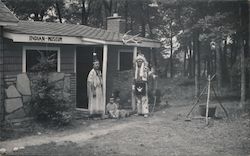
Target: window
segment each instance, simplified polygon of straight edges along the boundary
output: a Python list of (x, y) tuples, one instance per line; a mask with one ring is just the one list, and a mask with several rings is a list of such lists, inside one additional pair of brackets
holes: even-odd
[(47, 70), (50, 72), (60, 72), (60, 52), (59, 48), (51, 47), (24, 47), (23, 52), (23, 72), (36, 72), (42, 70)]
[(119, 51), (118, 56), (118, 70), (122, 71), (127, 70), (128, 70), (132, 69), (133, 65), (133, 52), (131, 51)]

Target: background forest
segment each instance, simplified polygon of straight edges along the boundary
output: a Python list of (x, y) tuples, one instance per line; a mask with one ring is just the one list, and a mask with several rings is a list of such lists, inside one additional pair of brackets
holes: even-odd
[(231, 1), (223, 0), (219, 1), (213, 0), (136, 0), (2, 0), (20, 20), (46, 21), (77, 24), (81, 24), (106, 29), (106, 18), (116, 12), (126, 20), (126, 31), (130, 30), (132, 34), (140, 34), (140, 36), (159, 40), (162, 44), (161, 52), (154, 57), (154, 64), (151, 65), (156, 67), (159, 76), (170, 78), (185, 77), (189, 79), (195, 84), (195, 96), (200, 95), (202, 81), (206, 79), (208, 75), (216, 75), (217, 90), (221, 94), (228, 91), (234, 91), (241, 101), (239, 107), (245, 109), (249, 107), (250, 89), (250, 64), (249, 41), (249, 8), (250, 2), (246, 0)]

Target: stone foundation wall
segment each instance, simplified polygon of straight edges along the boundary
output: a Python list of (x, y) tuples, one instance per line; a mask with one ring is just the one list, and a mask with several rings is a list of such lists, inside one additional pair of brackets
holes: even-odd
[[(33, 94), (36, 92), (36, 88), (34, 87), (37, 81), (39, 81), (39, 75), (35, 74), (30, 74), (22, 73), (24, 74), (13, 75), (15, 76), (10, 76), (10, 75), (5, 77), (5, 111), (6, 117), (5, 115), (6, 120), (21, 118), (28, 116), (29, 112), (33, 110), (29, 107), (29, 103)], [(60, 99), (60, 98), (65, 100), (68, 101), (68, 105), (72, 105), (73, 108), (75, 106), (74, 103), (75, 102), (74, 97), (74, 91), (72, 95), (72, 89), (73, 91), (75, 89), (71, 87), (72, 79), (74, 80), (75, 78), (74, 74), (54, 73), (50, 73), (48, 79), (49, 82), (55, 84), (55, 96)]]

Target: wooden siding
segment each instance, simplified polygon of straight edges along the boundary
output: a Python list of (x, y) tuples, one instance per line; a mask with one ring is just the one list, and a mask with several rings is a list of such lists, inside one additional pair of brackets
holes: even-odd
[[(113, 91), (118, 90), (120, 91), (121, 104), (121, 108), (131, 108), (131, 94), (132, 90), (133, 76), (134, 76), (132, 70), (120, 71), (119, 72), (117, 68), (118, 66), (118, 52), (121, 51), (131, 51), (132, 55), (133, 53), (133, 47), (112, 46), (107, 47), (109, 50), (108, 55), (108, 59), (107, 78), (107, 103)], [(145, 56), (148, 62), (150, 62), (151, 58), (150, 57), (150, 48), (138, 48)], [(124, 58), (119, 58), (122, 59)]]
[(76, 109), (76, 75), (74, 72), (72, 75), (71, 73), (70, 82), (70, 89), (71, 99), (74, 106)]
[(76, 47), (71, 45), (62, 45), (61, 47), (60, 45), (61, 53), (61, 72), (68, 73), (73, 73), (74, 71), (74, 52)]
[[(121, 50), (131, 50), (132, 53), (133, 51), (133, 47), (129, 47), (115, 46), (109, 46), (108, 49), (108, 59), (107, 76), (107, 100), (108, 102), (109, 98), (114, 90), (115, 89), (120, 87), (114, 86), (114, 81), (115, 77), (116, 79), (119, 71), (117, 70), (118, 62), (118, 51)], [(130, 89), (132, 87), (131, 85)]]
[(22, 56), (23, 46), (24, 46), (30, 47), (28, 46), (36, 47), (34, 46), (43, 47), (60, 47), (61, 55), (61, 72), (68, 73), (73, 73), (74, 71), (74, 56), (75, 46), (71, 45), (67, 45), (49, 44), (29, 43), (14, 43), (10, 40), (9, 39), (5, 39), (4, 42), (5, 43), (4, 47), (5, 51), (4, 66), (6, 75), (14, 75), (18, 74), (22, 72)]
[(20, 44), (16, 44), (11, 41), (12, 40), (6, 39), (4, 41), (4, 69), (5, 75), (15, 75), (22, 72), (22, 46)]
[[(71, 97), (72, 103), (75, 107), (76, 99), (76, 77), (74, 71), (74, 56), (75, 46), (73, 45), (68, 45), (50, 44), (30, 43), (14, 43), (10, 40), (8, 39), (4, 39), (4, 51), (5, 49), (4, 64), (1, 59), (1, 54), (3, 53), (0, 53), (0, 72), (1, 72), (3, 65), (4, 65), (5, 78), (6, 80), (10, 77), (14, 76), (14, 77), (18, 74), (22, 73), (22, 57), (23, 47), (36, 47), (34, 46), (41, 47), (43, 46), (48, 47), (60, 47), (61, 57), (61, 71), (62, 73), (71, 74)], [(0, 82), (1, 88), (5, 88), (1, 86), (3, 86), (3, 82)], [(0, 79), (2, 75), (1, 73), (0, 73)], [(8, 83), (7, 81), (5, 82)]]

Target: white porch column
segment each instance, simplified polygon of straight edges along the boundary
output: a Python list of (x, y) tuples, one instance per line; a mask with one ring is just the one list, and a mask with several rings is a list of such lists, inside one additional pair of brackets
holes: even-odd
[(58, 62), (57, 60), (57, 72), (61, 72), (61, 54), (60, 49), (58, 51), (57, 58)]
[(104, 45), (103, 48), (103, 62), (102, 69), (103, 83), (103, 94), (105, 107), (106, 109), (106, 86), (107, 72), (107, 64), (108, 50), (108, 45)]
[[(134, 92), (132, 90), (132, 97), (131, 95), (132, 99), (131, 102), (132, 100), (132, 110), (135, 111), (136, 109), (136, 105)], [(133, 50), (133, 62), (134, 64), (137, 55), (137, 51), (138, 51), (137, 47), (134, 47)], [(132, 77), (134, 78), (134, 74), (135, 70), (134, 72), (135, 69), (133, 69), (133, 73)]]
[(22, 72), (25, 73), (26, 73), (26, 50), (27, 49), (23, 48), (22, 55)]
[(76, 48), (75, 46), (74, 53), (74, 73), (76, 73), (76, 67), (77, 61), (76, 56), (77, 58), (76, 54), (77, 56)]

